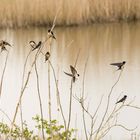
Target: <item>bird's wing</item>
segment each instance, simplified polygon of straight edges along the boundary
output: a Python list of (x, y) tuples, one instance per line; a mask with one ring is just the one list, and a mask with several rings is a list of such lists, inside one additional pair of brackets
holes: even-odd
[(11, 47), (12, 47), (10, 43), (9, 45), (9, 43), (5, 41), (5, 43), (4, 41), (5, 45), (7, 45)]
[(41, 46), (41, 43), (43, 42), (39, 42), (36, 46), (37, 47)]
[(73, 77), (73, 75), (69, 73), (65, 72), (64, 71), (65, 74), (71, 77)]
[(116, 102), (117, 103), (123, 102), (125, 100), (124, 96), (123, 98)]
[(31, 50), (33, 51), (41, 46), (42, 42), (39, 42), (36, 46), (36, 47)]
[(36, 44), (34, 40), (33, 42), (32, 40), (28, 43), (31, 43)]
[(56, 40), (56, 38), (54, 35), (51, 37), (54, 37), (52, 38)]
[(118, 66), (122, 64), (121, 62), (119, 63), (111, 63), (110, 65)]
[(70, 68), (73, 75), (75, 75), (77, 72), (75, 68), (71, 65), (70, 64)]
[(37, 45), (36, 44), (35, 41), (30, 41), (29, 43), (32, 48), (35, 48), (33, 47)]

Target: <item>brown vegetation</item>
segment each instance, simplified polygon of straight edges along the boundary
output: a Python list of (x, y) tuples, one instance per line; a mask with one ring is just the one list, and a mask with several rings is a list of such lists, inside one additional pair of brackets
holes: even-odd
[(12, 27), (35, 26), (44, 26), (52, 24), (53, 20), (58, 9), (60, 9), (59, 11), (59, 15), (56, 22), (57, 25), (74, 25), (85, 24), (89, 23), (106, 21), (108, 22), (124, 20), (135, 20), (140, 18), (140, 5), (139, 0), (115, 0), (117, 1), (111, 0), (36, 0), (32, 1), (26, 0), (1, 0), (0, 3), (0, 26), (3, 27)]

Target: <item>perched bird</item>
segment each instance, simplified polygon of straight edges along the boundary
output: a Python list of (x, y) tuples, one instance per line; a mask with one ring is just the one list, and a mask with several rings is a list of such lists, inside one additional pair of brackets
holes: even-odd
[(40, 46), (41, 47), (42, 42), (40, 40), (39, 43), (35, 45), (35, 46), (32, 50), (33, 52), (36, 48), (37, 50)]
[(37, 44), (36, 45), (35, 41), (30, 41), (29, 43), (32, 48), (36, 48), (35, 47)]
[(48, 34), (49, 38), (53, 37), (51, 38), (56, 39), (56, 37), (54, 35), (53, 31), (50, 29), (48, 29)]
[(73, 81), (74, 82), (75, 82), (77, 75), (79, 77), (81, 75), (78, 74), (76, 69), (71, 65), (70, 64), (71, 73), (64, 72), (65, 74), (72, 77)]
[(7, 51), (6, 47), (4, 46), (8, 46), (12, 47), (12, 45), (11, 45), (7, 42), (3, 40), (0, 41), (1, 53), (3, 51)]
[(3, 41), (4, 46), (5, 45), (9, 45), (8, 46), (12, 47), (12, 45), (5, 41)]
[(79, 77), (81, 75), (78, 74), (76, 69), (71, 65), (70, 64), (70, 68), (73, 75), (77, 75)]
[(123, 66), (125, 65), (126, 61), (122, 61), (124, 62), (116, 63), (112, 63), (109, 65), (117, 66), (119, 68), (116, 70), (122, 70)]
[(3, 40), (0, 41), (0, 44), (1, 48), (3, 45), (7, 46), (5, 45), (12, 47), (12, 45), (7, 42)]
[(50, 57), (50, 53), (48, 52), (46, 52), (45, 57), (45, 63)]
[(127, 97), (127, 95), (124, 95), (124, 97), (120, 99), (120, 100), (116, 102), (116, 104), (122, 102), (124, 103)]

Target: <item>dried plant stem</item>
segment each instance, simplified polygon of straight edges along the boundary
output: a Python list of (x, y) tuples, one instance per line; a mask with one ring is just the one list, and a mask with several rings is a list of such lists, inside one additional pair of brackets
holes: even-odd
[(117, 80), (111, 88), (111, 89), (108, 95), (107, 104), (104, 115), (103, 116), (100, 124), (97, 130), (97, 132), (95, 136), (95, 140), (98, 139), (98, 135), (102, 126), (102, 124), (103, 124), (107, 113), (109, 108), (110, 101), (110, 97), (114, 88), (117, 84), (119, 81), (123, 71), (123, 68), (120, 72)]
[(37, 65), (35, 61), (35, 69), (37, 81), (37, 88), (39, 101), (40, 107), (41, 118), (41, 122), (42, 128), (41, 126), (42, 132), (43, 140), (45, 140), (45, 136), (44, 132), (43, 123), (44, 118), (43, 115), (43, 110), (41, 96), (40, 91), (39, 78), (38, 72), (37, 69)]
[[(131, 107), (136, 109), (140, 109), (139, 107), (132, 105), (131, 106), (132, 101), (126, 104), (122, 103), (117, 109), (117, 105), (115, 105), (112, 111), (105, 122), (102, 126), (100, 130), (101, 131), (102, 131), (101, 135), (97, 137), (99, 138), (97, 139), (102, 139), (106, 134), (107, 136), (107, 134), (110, 130), (111, 129), (114, 127), (118, 126), (123, 128), (124, 129), (128, 131), (133, 131), (138, 127), (136, 127), (132, 129), (127, 128), (121, 124), (118, 124), (117, 121), (117, 117), (119, 113), (122, 109), (122, 108), (127, 107)], [(91, 134), (93, 135), (97, 133), (98, 129), (96, 130)], [(114, 118), (116, 120), (113, 121)], [(111, 122), (112, 121), (112, 124)]]
[(7, 118), (11, 123), (12, 121), (8, 115), (6, 114), (4, 110), (0, 109), (0, 113), (1, 111)]
[[(20, 103), (20, 115), (21, 127), (22, 134), (23, 134), (23, 128), (24, 130), (23, 126), (23, 122), (24, 124), (23, 119), (22, 106), (22, 100)], [(22, 135), (21, 136), (21, 140), (23, 139)]]
[(121, 124), (115, 124), (109, 127), (104, 131), (106, 132), (102, 134), (99, 139), (104, 138), (102, 137), (106, 136), (110, 129), (112, 129), (114, 127), (120, 127), (127, 131), (133, 131), (138, 127), (136, 127), (132, 129), (127, 128)]
[(57, 91), (57, 95), (55, 96), (57, 96), (58, 104), (60, 108), (61, 113), (64, 123), (65, 131), (66, 129), (66, 121), (63, 110), (61, 102), (59, 88), (58, 87), (58, 83), (56, 77), (55, 71), (53, 66), (50, 60), (48, 61), (52, 69), (54, 77), (56, 87)]
[[(49, 119), (51, 123), (52, 117), (51, 104), (51, 91), (50, 87), (51, 89), (50, 85), (51, 87), (50, 78), (51, 78), (50, 71), (50, 65), (48, 62), (48, 95), (49, 99), (48, 103), (49, 107)], [(54, 28), (55, 28), (56, 22), (57, 17), (60, 11), (60, 7), (58, 10), (57, 8), (57, 11), (55, 15), (51, 29), (52, 32)], [(50, 40), (49, 45), (49, 49), (48, 49), (51, 55), (51, 47), (53, 38), (48, 38), (49, 42)]]
[[(22, 91), (24, 83), (25, 73), (26, 67), (28, 60), (29, 57), (32, 51), (33, 50), (30, 50), (25, 60), (23, 71), (22, 78), (22, 82), (21, 89)], [(23, 128), (24, 130), (23, 125), (23, 119), (22, 106), (22, 99), (20, 102), (20, 117), (21, 123), (22, 133), (23, 135)], [(21, 136), (21, 140), (22, 140), (22, 134)]]
[(68, 119), (67, 132), (69, 130), (71, 118), (72, 106), (72, 96), (73, 84), (73, 80), (71, 79), (70, 93), (70, 97), (69, 100), (70, 98), (69, 103), (69, 114)]
[[(48, 62), (48, 99), (49, 113), (49, 120), (51, 123), (52, 117), (51, 104), (51, 86), (50, 77), (51, 79), (50, 70), (50, 65)], [(50, 38), (50, 42), (49, 47), (50, 55), (51, 53), (51, 46), (52, 38)]]
[(39, 48), (35, 56), (35, 58), (33, 62), (29, 71), (28, 70), (28, 74), (25, 82), (22, 89), (21, 90), (20, 96), (17, 104), (16, 107), (15, 113), (13, 119), (11, 126), (11, 131), (12, 131), (14, 123), (15, 123), (16, 118), (19, 106), (20, 106), (20, 103), (25, 90), (28, 84), (32, 70), (35, 63), (41, 51), (41, 48), (43, 47)]
[(48, 100), (49, 110), (49, 117), (50, 123), (52, 119), (51, 110), (51, 97), (50, 84), (50, 67), (48, 63), (48, 94), (49, 102)]
[[(86, 98), (84, 97), (85, 91), (85, 78), (87, 65), (89, 56), (89, 51), (88, 54), (85, 65), (83, 74), (83, 78), (82, 89), (83, 87), (82, 92), (82, 99)], [(86, 125), (85, 112), (84, 108), (82, 106), (82, 116), (83, 120), (84, 130), (86, 138), (86, 140), (88, 140), (87, 127)], [(84, 106), (84, 101), (82, 105)]]
[(4, 67), (2, 74), (0, 85), (0, 99), (1, 97), (2, 91), (3, 81), (6, 68), (7, 64), (8, 57), (9, 55), (9, 50), (7, 53), (5, 62)]
[[(67, 131), (69, 130), (71, 119), (72, 105), (73, 89), (73, 80), (71, 79), (70, 91), (69, 104), (69, 113), (68, 118)], [(77, 57), (75, 62), (74, 66), (75, 68), (79, 57), (80, 51), (80, 49), (79, 49)]]

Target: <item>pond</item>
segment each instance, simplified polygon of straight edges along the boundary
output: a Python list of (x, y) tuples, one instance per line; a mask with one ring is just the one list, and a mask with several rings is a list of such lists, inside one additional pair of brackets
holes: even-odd
[[(114, 83), (116, 82), (120, 72), (116, 67), (110, 65), (110, 63), (126, 61), (122, 74), (119, 81), (113, 90), (110, 101), (109, 112), (114, 108), (117, 99), (127, 95), (126, 104), (134, 100), (132, 104), (136, 106), (140, 106), (140, 88), (139, 84), (140, 80), (140, 23), (111, 23), (107, 24), (96, 24), (89, 26), (67, 27), (59, 27), (55, 28), (54, 32), (56, 36), (56, 40), (53, 40), (51, 48), (51, 55), (50, 60), (54, 68), (58, 82), (58, 86), (62, 105), (66, 119), (68, 119), (69, 100), (70, 90), (71, 78), (63, 72), (70, 72), (70, 66), (75, 64), (79, 52), (79, 56), (77, 61), (76, 68), (80, 76), (73, 85), (72, 119), (70, 127), (78, 129), (77, 139), (85, 139), (82, 118), (82, 109), (78, 101), (73, 97), (80, 97), (83, 90), (83, 77), (85, 65), (87, 63), (84, 83), (85, 105), (92, 114), (94, 113), (102, 97), (103, 97), (102, 102), (97, 115), (97, 122), (94, 126), (98, 125), (105, 111), (108, 95)], [(37, 42), (46, 40), (48, 28), (36, 28), (15, 29), (0, 29), (0, 39), (5, 40), (12, 44), (14, 48), (6, 47), (9, 51), (9, 55), (3, 83), (2, 93), (0, 103), (0, 108), (6, 112), (12, 120), (15, 111), (16, 105), (19, 99), (22, 80), (22, 76), (25, 60), (30, 50), (29, 41), (33, 40)], [(30, 127), (32, 128), (33, 124), (32, 117), (40, 113), (39, 103), (37, 91), (35, 71), (33, 67), (29, 81), (22, 99), (22, 107), (23, 119), (26, 120)], [(44, 117), (48, 119), (49, 115), (48, 104), (48, 62), (45, 63), (44, 57), (41, 53), (37, 61), (37, 66), (39, 77), (40, 88)], [(124, 107), (119, 113), (117, 117), (118, 123), (130, 129), (134, 128), (140, 124), (140, 110), (129, 107)], [(50, 82), (52, 113), (52, 119), (56, 119), (63, 123), (61, 115), (57, 108), (56, 88), (52, 70), (50, 70), (50, 74), (51, 84)], [(131, 133), (119, 127), (114, 127), (104, 138), (105, 140), (112, 139), (114, 140), (131, 139)], [(6, 54), (4, 51), (0, 55), (0, 77), (2, 75)], [(28, 70), (30, 69), (36, 50), (30, 54), (26, 69), (25, 78), (26, 79)], [(86, 118), (87, 128), (90, 129), (90, 119), (86, 113)], [(4, 115), (0, 112), (0, 120), (8, 122)], [(49, 50), (47, 44), (43, 49), (44, 54)], [(19, 111), (16, 122), (20, 124), (20, 115)], [(139, 126), (135, 131), (139, 134)], [(117, 107), (122, 106), (119, 103)]]

